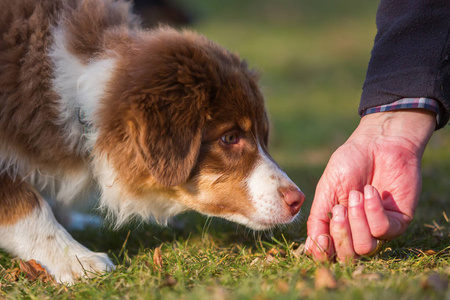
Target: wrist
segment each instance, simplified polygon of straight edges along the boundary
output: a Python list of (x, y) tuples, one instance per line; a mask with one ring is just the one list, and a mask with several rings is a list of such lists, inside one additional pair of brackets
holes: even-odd
[(435, 113), (424, 109), (406, 109), (401, 110), (382, 112), (367, 115), (362, 118), (358, 127), (352, 136), (356, 135), (369, 137), (373, 139), (382, 139), (385, 141), (390, 141), (396, 143), (400, 143), (405, 147), (411, 151), (422, 156), (424, 150), (430, 138), (436, 127), (436, 122)]

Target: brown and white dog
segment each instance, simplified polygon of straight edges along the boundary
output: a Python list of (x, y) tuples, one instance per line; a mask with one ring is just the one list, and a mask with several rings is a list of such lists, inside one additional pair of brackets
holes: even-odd
[(192, 209), (210, 216), (217, 216), (240, 223), (257, 230), (291, 222), (297, 216), (305, 197), (267, 153), (269, 125), (263, 98), (257, 84), (257, 77), (238, 56), (195, 33), (188, 31), (181, 32), (165, 27), (149, 31), (140, 29), (136, 17), (130, 13), (129, 4), (123, 1), (103, 0), (0, 0), (0, 247), (25, 260), (34, 259), (46, 268), (58, 281), (70, 283), (87, 272), (107, 271), (114, 267), (106, 254), (92, 252), (75, 241), (55, 219), (45, 197), (66, 203), (76, 201), (97, 185), (101, 191), (100, 203), (120, 224), (135, 216), (163, 223), (169, 218), (181, 212)]

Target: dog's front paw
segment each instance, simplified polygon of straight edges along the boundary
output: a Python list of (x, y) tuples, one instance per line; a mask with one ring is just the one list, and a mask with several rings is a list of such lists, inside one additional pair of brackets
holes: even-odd
[(48, 270), (54, 277), (57, 282), (70, 285), (75, 283), (78, 278), (85, 277), (91, 277), (110, 271), (114, 270), (115, 266), (114, 265), (105, 253), (97, 253), (88, 251), (91, 253), (84, 253), (79, 255), (75, 254), (70, 255), (70, 259), (64, 262), (62, 260), (59, 264), (52, 266), (47, 266)]

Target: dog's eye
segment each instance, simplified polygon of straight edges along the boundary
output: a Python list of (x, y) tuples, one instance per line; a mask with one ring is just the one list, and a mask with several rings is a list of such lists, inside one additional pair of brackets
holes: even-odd
[(222, 141), (226, 144), (234, 144), (238, 143), (239, 139), (237, 135), (238, 134), (227, 134), (221, 137)]

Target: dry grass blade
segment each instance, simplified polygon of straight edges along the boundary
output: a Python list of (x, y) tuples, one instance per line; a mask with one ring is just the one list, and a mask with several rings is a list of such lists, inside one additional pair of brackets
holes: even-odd
[(305, 253), (305, 243), (303, 243), (299, 245), (296, 249), (292, 251), (292, 253), (295, 258), (299, 258), (303, 256)]
[(274, 257), (276, 256), (285, 257), (286, 257), (286, 251), (285, 251), (281, 249), (272, 248), (266, 253)]
[(161, 251), (160, 247), (156, 247), (153, 256), (153, 261), (155, 266), (158, 271), (162, 271), (163, 269), (163, 260)]
[(442, 213), (447, 223), (449, 223), (449, 219), (444, 210)]

